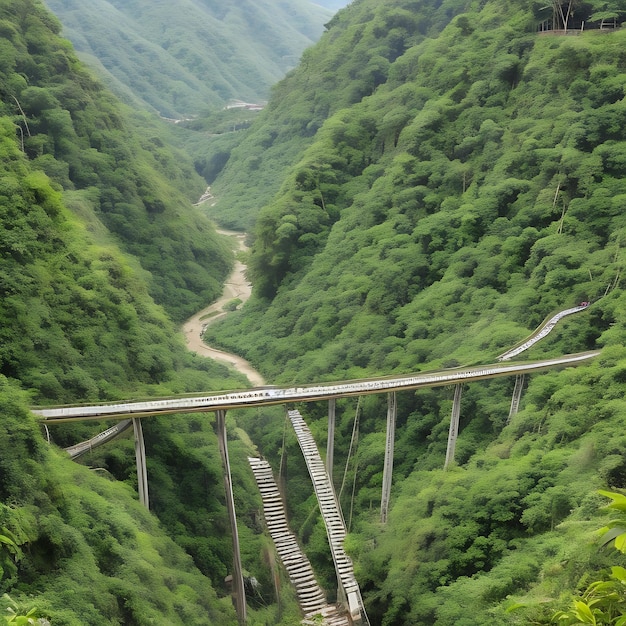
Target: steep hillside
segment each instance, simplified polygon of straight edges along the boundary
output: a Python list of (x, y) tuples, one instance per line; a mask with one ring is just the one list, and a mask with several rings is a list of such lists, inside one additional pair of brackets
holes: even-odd
[[(298, 68), (273, 88), (273, 96), (258, 120), (234, 148), (226, 149), (212, 137), (208, 149), (229, 156), (214, 184), (217, 202), (210, 210), (219, 222), (234, 227), (249, 229), (254, 222), (260, 208), (269, 202), (280, 187), (288, 170), (300, 159), (303, 151), (329, 116), (369, 95), (384, 81), (390, 65), (408, 48), (441, 29), (455, 11), (460, 11), (463, 3), (457, 6), (432, 0), (404, 5), (398, 2), (373, 4), (357, 1), (337, 13), (328, 24), (329, 30), (322, 38), (320, 44), (306, 51)], [(248, 180), (259, 181), (254, 185), (248, 185)]]
[[(302, 65), (275, 89), (272, 101), (232, 157), (215, 187), (220, 196), (215, 215), (256, 225), (250, 265), (256, 286), (255, 300), (210, 334), (252, 359), (272, 381), (308, 381), (490, 361), (553, 310), (586, 299), (593, 303), (533, 349), (529, 357), (603, 347), (602, 355), (587, 367), (531, 377), (518, 414), (507, 424), (512, 380), (473, 384), (464, 389), (461, 429), (453, 468), (442, 472), (452, 394), (449, 388), (400, 394), (392, 502), (387, 525), (379, 523), (386, 403), (383, 397), (338, 402), (336, 475), (351, 532), (346, 547), (352, 553), (372, 624), (458, 626), (542, 623), (609, 566), (626, 564), (622, 555), (597, 549), (599, 487), (626, 488), (623, 385), (626, 378), (626, 299), (623, 293), (626, 32), (586, 32), (575, 37), (537, 36), (534, 26), (544, 18), (542, 2), (360, 0), (337, 13), (320, 45), (305, 54)], [(133, 441), (127, 439), (87, 457), (92, 470), (72, 464), (45, 441), (26, 408), (29, 402), (65, 402), (240, 386), (224, 369), (186, 355), (172, 322), (216, 291), (230, 263), (211, 226), (188, 202), (204, 186), (184, 159), (171, 151), (144, 118), (131, 116), (80, 66), (69, 46), (57, 37), (61, 26), (36, 1), (1, 0), (0, 69), (0, 275), (2, 330), (0, 371), (0, 591), (60, 624), (234, 624), (231, 600), (218, 598), (231, 558), (213, 426), (209, 416), (145, 421), (154, 518), (134, 503)], [(324, 533), (297, 446), (277, 411), (240, 418), (267, 458), (286, 469), (290, 514), (327, 589), (336, 588)], [(258, 498), (244, 459), (251, 445), (233, 437), (231, 447), (246, 571), (260, 582), (251, 623), (293, 624), (297, 619), (257, 520)], [(302, 407), (320, 443), (326, 435), (325, 405)], [(53, 442), (65, 446), (98, 427), (93, 425), (51, 432)], [(577, 7), (593, 24), (594, 1)], [(229, 414), (231, 436), (239, 418)]]
[[(342, 404), (338, 468), (349, 460), (344, 476), (346, 511), (354, 504), (352, 544), (373, 623), (417, 625), (545, 623), (553, 609), (566, 603), (585, 571), (624, 561), (620, 555), (596, 552), (592, 531), (600, 526), (598, 487), (626, 488), (621, 425), (626, 411), (621, 392), (626, 353), (623, 286), (626, 117), (626, 32), (585, 31), (577, 36), (537, 35), (536, 28), (545, 16), (540, 2), (376, 2), (363, 0), (338, 13), (319, 45), (304, 54), (302, 65), (276, 88), (270, 104), (232, 157), (215, 187), (223, 192), (214, 212), (234, 222), (234, 207), (243, 207), (252, 222), (254, 197), (267, 203), (257, 216), (250, 267), (257, 295), (239, 315), (210, 330), (210, 338), (247, 356), (272, 381), (306, 382), (492, 361), (500, 351), (522, 338), (553, 310), (591, 299), (592, 307), (534, 348), (527, 358), (604, 347), (603, 355), (593, 366), (531, 378), (520, 414), (506, 425), (512, 380), (470, 386), (465, 390), (456, 469), (442, 473), (452, 393), (442, 390), (401, 395), (393, 503), (387, 528), (377, 524), (384, 445), (384, 400)], [(319, 564), (329, 567), (319, 527), (304, 504), (292, 510)], [(280, 455), (282, 423), (251, 427), (267, 455)], [(293, 441), (288, 443), (293, 503), (306, 497)], [(321, 441), (325, 438), (324, 407), (306, 407)], [(347, 459), (355, 412), (360, 415), (358, 456)], [(593, 2), (578, 7), (589, 28), (595, 23)], [(504, 610), (528, 591), (521, 613)], [(612, 2), (611, 9), (626, 10), (624, 2)]]
[(218, 600), (208, 581), (192, 564), (191, 560), (163, 531), (157, 520), (140, 506), (127, 486), (104, 479), (92, 471), (61, 457), (46, 446), (26, 406), (26, 397), (4, 378), (0, 377), (0, 434), (2, 445), (0, 460), (0, 535), (3, 541), (0, 551), (0, 591), (11, 593), (0, 601), (4, 613), (7, 605), (22, 615), (30, 611), (31, 618), (47, 617), (53, 625), (82, 626), (86, 624), (237, 624), (229, 600)]
[(65, 33), (88, 61), (104, 69), (104, 77), (115, 91), (167, 118), (188, 117), (208, 108), (221, 108), (232, 99), (256, 102), (267, 98), (268, 88), (295, 66), (303, 50), (319, 38), (333, 12), (306, 0), (271, 0), (218, 3), (205, 0), (179, 0), (170, 3), (136, 2), (131, 3), (120, 0), (100, 0), (88, 4), (69, 0), (45, 0), (63, 24)]
[[(67, 42), (58, 38), (59, 22), (36, 1), (1, 0), (0, 5), (0, 155), (0, 611), (8, 605), (25, 614), (32, 608), (56, 625), (112, 624), (235, 624), (236, 617), (223, 583), (233, 560), (217, 444), (210, 416), (149, 420), (144, 424), (153, 515), (146, 512), (137, 503), (133, 440), (128, 438), (86, 456), (87, 468), (71, 462), (59, 448), (98, 432), (99, 424), (52, 428), (45, 435), (28, 410), (28, 404), (103, 400), (244, 386), (245, 381), (222, 366), (189, 354), (173, 320), (214, 296), (232, 257), (207, 220), (193, 208), (186, 194), (203, 187), (184, 158), (168, 150), (146, 121), (134, 117), (83, 69)], [(264, 539), (249, 520), (251, 528), (241, 525), (248, 550), (243, 564), (260, 582), (255, 605), (262, 621), (281, 622), (265, 605), (275, 596), (271, 569), (264, 563)], [(250, 482), (238, 497), (244, 510), (258, 509), (252, 477), (236, 470), (237, 486)], [(247, 467), (248, 446), (237, 441), (231, 446), (234, 467)], [(285, 594), (280, 603), (286, 620), (294, 603)], [(152, 293), (171, 313), (155, 303)]]
[(103, 223), (123, 248), (137, 257), (144, 269), (155, 274), (147, 279), (151, 295), (177, 320), (181, 320), (218, 295), (231, 261), (229, 249), (215, 234), (211, 225), (191, 204), (203, 190), (204, 185), (187, 160), (164, 145), (155, 128), (144, 117), (131, 118), (114, 98), (80, 66), (68, 42), (51, 35), (49, 29), (59, 33), (60, 23), (39, 8), (31, 16), (27, 11), (33, 4), (27, 3), (21, 11), (12, 2), (3, 7), (3, 58), (0, 91), (2, 98), (1, 112), (17, 125), (24, 151), (35, 167), (46, 173), (64, 192), (66, 202), (87, 221), (95, 233)]

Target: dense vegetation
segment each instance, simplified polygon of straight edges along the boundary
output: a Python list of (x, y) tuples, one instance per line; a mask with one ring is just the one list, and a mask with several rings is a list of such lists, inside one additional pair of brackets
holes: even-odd
[[(267, 204), (283, 182), (288, 170), (300, 159), (303, 151), (328, 117), (368, 96), (384, 81), (390, 65), (408, 48), (440, 30), (450, 19), (454, 9), (447, 3), (427, 0), (408, 4), (388, 3), (376, 5), (356, 1), (335, 15), (328, 25), (329, 31), (322, 36), (321, 44), (305, 51), (298, 68), (274, 88), (273, 97), (260, 116), (262, 121), (251, 128), (246, 139), (238, 144), (215, 183), (218, 202), (211, 212), (221, 223), (247, 228), (255, 221), (259, 208)], [(253, 186), (246, 184), (247, 180), (259, 181)]]
[(266, 98), (270, 86), (296, 65), (303, 50), (317, 40), (332, 14), (330, 10), (308, 0), (292, 0), (285, 2), (274, 0), (225, 2), (178, 0), (174, 3), (155, 3), (148, 0), (130, 3), (123, 0), (100, 0), (88, 4), (66, 0), (45, 0), (63, 23), (65, 32), (89, 63), (99, 68), (112, 89), (130, 102), (137, 103), (168, 118), (182, 118), (197, 114), (207, 107), (222, 108), (229, 100), (236, 99), (255, 102)]
[(67, 42), (47, 35), (49, 28), (57, 34), (61, 27), (50, 14), (32, 13), (31, 4), (8, 3), (3, 10), (2, 113), (18, 124), (23, 150), (35, 166), (66, 191), (66, 202), (88, 222), (90, 229), (97, 231), (101, 221), (124, 248), (138, 258), (144, 269), (159, 273), (159, 280), (148, 279), (151, 294), (177, 320), (181, 320), (218, 295), (229, 265), (229, 250), (218, 239), (207, 220), (188, 205), (203, 191), (203, 184), (189, 163), (163, 144), (152, 127), (138, 119), (125, 118), (118, 103), (79, 66)]
[[(455, 469), (442, 472), (451, 402), (450, 389), (401, 394), (392, 507), (387, 527), (378, 523), (384, 440), (385, 399), (343, 403), (336, 480), (344, 483), (345, 510), (353, 511), (350, 543), (373, 624), (463, 625), (542, 622), (568, 602), (567, 594), (624, 557), (600, 553), (593, 544), (602, 487), (626, 488), (626, 462), (623, 455), (624, 307), (621, 276), (624, 260), (626, 32), (587, 31), (576, 37), (537, 36), (535, 27), (545, 16), (540, 2), (371, 2), (363, 0), (338, 13), (320, 44), (304, 54), (302, 65), (275, 88), (272, 101), (235, 150), (214, 187), (220, 196), (213, 212), (230, 223), (256, 221), (250, 267), (257, 295), (242, 311), (209, 331), (210, 338), (248, 357), (271, 381), (306, 382), (492, 361), (498, 353), (528, 334), (547, 314), (586, 299), (594, 302), (588, 311), (568, 321), (527, 355), (531, 358), (604, 347), (602, 356), (591, 366), (531, 378), (518, 416), (506, 425), (512, 380), (475, 384), (465, 389)], [(268, 459), (287, 453), (289, 498), (295, 523), (332, 588), (332, 565), (294, 440), (281, 449), (283, 421), (268, 419), (249, 427)], [(303, 407), (322, 445), (325, 438), (324, 407)], [(576, 11), (593, 26), (599, 3), (579, 2)], [(346, 459), (356, 414), (360, 415), (358, 453)], [(253, 198), (266, 204), (255, 219)], [(608, 10), (625, 11), (624, 2), (611, 2)], [(507, 613), (516, 600), (527, 606)]]
[[(442, 472), (452, 394), (449, 388), (400, 394), (392, 504), (387, 525), (378, 523), (384, 447), (385, 398), (339, 401), (335, 477), (351, 532), (348, 539), (372, 624), (457, 626), (546, 623), (552, 613), (626, 557), (597, 550), (601, 488), (626, 488), (623, 387), (626, 369), (623, 269), (626, 32), (589, 32), (577, 37), (536, 36), (535, 25), (546, 18), (539, 1), (358, 0), (333, 17), (320, 44), (305, 53), (302, 64), (275, 88), (269, 107), (254, 121), (214, 114), (209, 123), (221, 133), (198, 169), (215, 182), (218, 203), (211, 212), (230, 225), (255, 225), (250, 266), (256, 287), (255, 299), (209, 335), (249, 357), (272, 382), (294, 382), (398, 372), (492, 360), (557, 308), (591, 299), (590, 309), (567, 320), (528, 356), (533, 357), (603, 347), (593, 365), (531, 377), (518, 415), (507, 425), (512, 380), (477, 383), (465, 388), (455, 466)], [(0, 0), (0, 142), (0, 275), (2, 331), (0, 358), (0, 591), (58, 624), (234, 624), (231, 600), (220, 598), (231, 557), (215, 436), (208, 415), (145, 421), (153, 517), (135, 503), (133, 445), (129, 438), (89, 455), (83, 468), (46, 444), (26, 408), (29, 403), (93, 400), (241, 386), (243, 381), (221, 367), (187, 355), (173, 324), (216, 293), (230, 260), (206, 219), (189, 206), (205, 186), (184, 157), (168, 148), (156, 123), (129, 113), (84, 71), (67, 44), (58, 39), (59, 25), (36, 1)], [(229, 440), (246, 573), (261, 583), (250, 597), (251, 623), (296, 624), (293, 598), (276, 576), (273, 553), (258, 520), (259, 499), (244, 457), (254, 449), (238, 428), (245, 427), (266, 457), (285, 468), (291, 516), (327, 589), (335, 586), (325, 535), (299, 451), (278, 410), (229, 416)], [(98, 424), (53, 430), (52, 440), (61, 447), (90, 435)], [(301, 406), (321, 445), (326, 438), (325, 405)], [(601, 2), (577, 2), (578, 17), (625, 10), (624, 2)]]
[[(38, 2), (6, 0), (0, 1), (0, 155), (0, 494), (0, 606), (48, 617), (54, 626), (96, 624), (235, 624), (236, 617), (224, 584), (232, 559), (217, 446), (210, 416), (147, 421), (144, 426), (149, 462), (153, 516), (137, 504), (133, 441), (129, 438), (87, 456), (86, 467), (72, 462), (58, 449), (96, 433), (100, 423), (52, 429), (47, 433), (54, 445), (48, 445), (28, 409), (29, 404), (76, 402), (170, 394), (242, 386), (245, 381), (222, 366), (188, 353), (175, 323), (214, 297), (231, 263), (231, 253), (206, 218), (190, 205), (204, 187), (185, 158), (166, 147), (147, 118), (133, 117), (85, 71), (66, 42), (58, 38), (59, 24)], [(266, 542), (253, 516), (260, 504), (250, 475), (243, 472), (251, 445), (234, 441), (231, 451), (241, 486), (242, 536), (246, 538), (245, 568), (261, 582), (251, 606), (258, 608), (251, 621), (281, 623), (275, 609), (262, 608), (274, 597), (274, 582), (268, 562)], [(285, 588), (280, 609), (288, 622), (294, 602)]]

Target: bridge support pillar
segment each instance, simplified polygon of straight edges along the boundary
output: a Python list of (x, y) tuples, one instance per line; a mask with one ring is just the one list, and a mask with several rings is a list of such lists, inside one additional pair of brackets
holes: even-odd
[(331, 484), (333, 484), (334, 445), (334, 438), (336, 415), (336, 398), (330, 398), (328, 405), (328, 432), (327, 441), (326, 464), (326, 468)]
[(395, 441), (395, 429), (397, 413), (397, 408), (396, 393), (391, 391), (388, 395), (387, 424), (386, 441), (382, 491), (381, 504), (381, 523), (386, 523), (391, 490)]
[(462, 391), (462, 384), (456, 384), (455, 386), (453, 404), (449, 431), (448, 442), (444, 470), (448, 468), (449, 464), (454, 461), (455, 449), (459, 430), (460, 410), (460, 406)]
[(139, 418), (132, 418), (134, 434), (137, 474), (138, 490), (140, 503), (147, 509), (149, 509), (149, 502), (148, 485), (146, 459), (144, 441), (141, 422)]
[(225, 420), (226, 416), (226, 410), (217, 410), (215, 427), (218, 438), (219, 446), (224, 472), (224, 482), (226, 498), (226, 504), (230, 521), (233, 546), (233, 573), (232, 580), (234, 601), (238, 619), (240, 626), (244, 626), (247, 621), (245, 592), (244, 585), (235, 509), (230, 466), (227, 445)]
[(517, 374), (515, 379), (515, 383), (512, 397), (509, 415), (507, 421), (507, 425), (511, 420), (518, 412), (522, 393), (525, 382), (525, 374)]

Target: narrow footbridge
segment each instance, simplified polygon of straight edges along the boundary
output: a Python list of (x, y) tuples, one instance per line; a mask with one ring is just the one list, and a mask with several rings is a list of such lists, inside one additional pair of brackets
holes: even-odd
[(355, 577), (352, 561), (344, 551), (343, 544), (347, 531), (341, 510), (331, 481), (310, 430), (298, 410), (290, 410), (288, 415), (296, 434), (308, 468), (325, 525), (337, 576), (342, 599), (347, 606), (351, 619), (358, 624), (369, 624), (358, 584)]
[(350, 626), (350, 620), (340, 606), (328, 604), (324, 593), (317, 582), (310, 562), (300, 547), (294, 534), (289, 528), (280, 492), (274, 479), (270, 465), (264, 459), (249, 457), (249, 462), (261, 494), (266, 525), (282, 563), (296, 591), (299, 603), (305, 616), (303, 623), (316, 623), (318, 616), (322, 617), (324, 626)]

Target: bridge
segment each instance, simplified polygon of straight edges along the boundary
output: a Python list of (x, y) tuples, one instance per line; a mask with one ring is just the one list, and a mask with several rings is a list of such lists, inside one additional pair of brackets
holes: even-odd
[(140, 501), (149, 509), (148, 485), (141, 418), (178, 413), (216, 412), (216, 427), (224, 471), (225, 488), (234, 546), (233, 582), (234, 598), (240, 624), (246, 624), (246, 606), (226, 438), (225, 415), (228, 409), (291, 404), (295, 402), (328, 401), (328, 436), (325, 467), (310, 432), (298, 411), (288, 412), (306, 461), (326, 528), (338, 582), (338, 595), (345, 609), (342, 615), (335, 607), (327, 605), (306, 558), (288, 529), (282, 508), (278, 506), (279, 495), (268, 465), (260, 459), (248, 459), (262, 496), (265, 518), (279, 555), (293, 583), (305, 616), (303, 623), (318, 623), (317, 614), (326, 626), (369, 623), (351, 561), (342, 549), (346, 528), (331, 479), (332, 475), (336, 398), (388, 393), (387, 430), (381, 502), (381, 522), (386, 522), (391, 490), (398, 391), (454, 385), (454, 396), (444, 469), (453, 461), (459, 426), (462, 387), (464, 383), (508, 376), (516, 377), (508, 420), (518, 411), (526, 374), (583, 364), (599, 355), (601, 351), (592, 351), (529, 362), (504, 363), (530, 347), (549, 333), (561, 318), (588, 308), (587, 302), (550, 317), (527, 339), (498, 357), (498, 363), (400, 375), (297, 386), (267, 386), (209, 394), (116, 403), (37, 408), (32, 409), (45, 425), (87, 420), (118, 420), (117, 424), (89, 440), (67, 448), (73, 459), (91, 449), (115, 438), (133, 426), (134, 431)]
[[(397, 402), (394, 395), (399, 391), (454, 385), (455, 390), (446, 457), (444, 468), (452, 462), (458, 434), (462, 383), (508, 376), (520, 377), (528, 374), (585, 363), (599, 355), (601, 351), (589, 351), (581, 353), (529, 362), (506, 363), (502, 361), (492, 364), (416, 373), (408, 375), (382, 377), (290, 387), (270, 386), (197, 396), (168, 398), (131, 402), (91, 405), (79, 405), (32, 409), (46, 425), (76, 421), (110, 419), (121, 420), (118, 424), (88, 441), (72, 447), (68, 451), (74, 457), (119, 435), (132, 424), (134, 426), (140, 502), (149, 507), (145, 454), (140, 418), (177, 413), (216, 412), (218, 424), (218, 436), (225, 473), (225, 482), (233, 539), (236, 544), (235, 562), (239, 554), (235, 512), (226, 442), (225, 415), (227, 409), (280, 405), (298, 402), (329, 401), (329, 431), (327, 454), (326, 483), (320, 483), (321, 461), (312, 463), (311, 459), (317, 451), (311, 436), (302, 442), (304, 429), (300, 426), (296, 430), (316, 491), (325, 522), (336, 568), (340, 594), (345, 600), (353, 624), (368, 624), (365, 609), (348, 558), (343, 551), (342, 545), (345, 529), (340, 513), (330, 513), (324, 495), (334, 491), (328, 475), (332, 475), (333, 441), (335, 404), (336, 398), (388, 393), (387, 434), (381, 503), (381, 521), (385, 522), (390, 498)], [(245, 624), (245, 597), (243, 591), (243, 580), (240, 561), (234, 568), (235, 595), (240, 622)], [(516, 384), (511, 405), (519, 406), (522, 384)]]
[(89, 420), (138, 418), (177, 413), (210, 412), (222, 410), (286, 404), (293, 402), (309, 402), (336, 398), (375, 394), (387, 391), (398, 391), (451, 385), (467, 382), (544, 371), (550, 369), (576, 365), (598, 356), (599, 350), (580, 353), (531, 362), (501, 363), (423, 372), (406, 375), (373, 378), (290, 387), (267, 386), (207, 395), (157, 399), (141, 401), (92, 405), (76, 405), (33, 409), (34, 413), (42, 418), (44, 423), (49, 424)]

